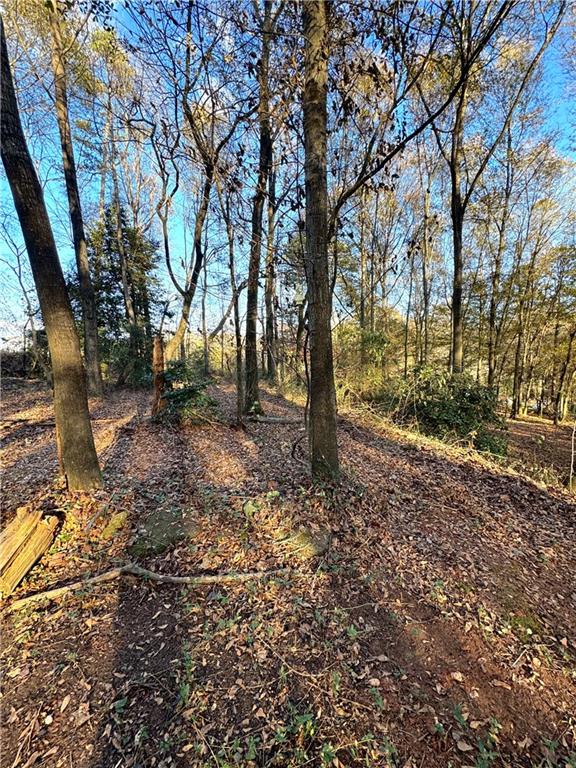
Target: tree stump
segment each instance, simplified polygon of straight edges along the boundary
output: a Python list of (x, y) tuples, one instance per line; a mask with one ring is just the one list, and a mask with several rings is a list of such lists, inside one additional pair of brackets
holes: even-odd
[(41, 511), (29, 512), (24, 508), (19, 508), (15, 518), (0, 535), (0, 596), (5, 597), (11, 594), (19, 583), (43, 554), (48, 550), (54, 538), (58, 520), (55, 516), (43, 517)]

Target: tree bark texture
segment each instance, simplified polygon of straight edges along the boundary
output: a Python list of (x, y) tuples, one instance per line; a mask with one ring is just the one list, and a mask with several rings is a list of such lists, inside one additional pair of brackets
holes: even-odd
[(310, 362), (310, 395), (309, 440), (313, 476), (319, 479), (337, 476), (339, 469), (336, 427), (336, 403), (331, 332), (331, 290), (328, 257), (327, 136), (328, 45), (328, 2), (324, 0), (308, 0), (303, 6), (303, 28), (305, 40), (305, 79), (303, 101), (305, 156), (306, 226), (305, 270), (307, 283)]
[(9, 61), (3, 25), (0, 20), (1, 92), (2, 101), (1, 122), (1, 155), (25, 241), (47, 336), (53, 371), (54, 403), (57, 439), (64, 474), (69, 490), (84, 490), (101, 486), (101, 476), (92, 433), (88, 408), (86, 383), (79, 342), (71, 306), (40, 184), (26, 142), (20, 120)]

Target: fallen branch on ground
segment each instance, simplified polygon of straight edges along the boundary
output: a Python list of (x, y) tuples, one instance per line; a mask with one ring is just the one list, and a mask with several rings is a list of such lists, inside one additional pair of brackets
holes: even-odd
[(280, 417), (266, 417), (258, 415), (250, 416), (249, 420), (253, 422), (267, 424), (295, 425), (299, 425), (303, 426), (303, 419), (292, 419)]
[(291, 569), (287, 568), (240, 573), (206, 574), (183, 576), (157, 573), (141, 567), (131, 562), (123, 566), (115, 568), (101, 574), (61, 587), (31, 595), (15, 601), (5, 608), (5, 613), (10, 613), (34, 602), (55, 599), (72, 592), (94, 585), (114, 580), (125, 575), (130, 575), (148, 579), (159, 583), (182, 584), (193, 586), (220, 583), (240, 583), (252, 580), (265, 578), (270, 576), (287, 575)]
[[(32, 427), (55, 427), (55, 420), (42, 420), (38, 421), (32, 418), (0, 418), (0, 424), (16, 424), (29, 425)], [(91, 422), (114, 422), (120, 420), (116, 417), (98, 418), (91, 417)]]

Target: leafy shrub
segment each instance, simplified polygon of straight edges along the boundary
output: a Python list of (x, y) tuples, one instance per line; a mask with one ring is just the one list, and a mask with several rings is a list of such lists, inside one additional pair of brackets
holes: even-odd
[(506, 453), (505, 425), (497, 412), (497, 399), (495, 391), (465, 374), (451, 374), (426, 368), (415, 371), (414, 378), (405, 384), (392, 410), (393, 417), (398, 423), (415, 424), (423, 433), (447, 440), (466, 441), (474, 445), (477, 449), (502, 455)]
[(202, 411), (214, 411), (217, 405), (216, 401), (207, 394), (206, 389), (210, 382), (194, 359), (169, 361), (165, 373), (165, 380), (168, 388), (164, 394), (165, 408), (161, 413), (162, 417), (172, 421), (183, 422), (203, 422)]

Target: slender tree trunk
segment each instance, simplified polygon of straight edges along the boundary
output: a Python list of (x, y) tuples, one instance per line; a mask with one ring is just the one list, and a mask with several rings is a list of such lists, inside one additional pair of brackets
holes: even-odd
[(555, 401), (554, 418), (554, 423), (557, 424), (565, 418), (567, 407), (567, 403), (566, 390), (570, 388), (565, 386), (568, 380), (567, 375), (571, 362), (573, 351), (574, 343), (576, 336), (576, 324), (572, 329), (569, 335), (567, 352), (561, 368), (559, 384)]
[(170, 360), (175, 358), (182, 344), (187, 329), (192, 304), (195, 294), (201, 269), (204, 261), (204, 252), (202, 242), (202, 235), (208, 211), (214, 175), (214, 166), (208, 162), (205, 166), (205, 176), (200, 205), (196, 216), (194, 232), (194, 242), (193, 246), (194, 258), (193, 266), (187, 277), (180, 320), (174, 335), (166, 344), (165, 353), (166, 359)]
[(453, 233), (453, 275), (452, 298), (452, 340), (451, 365), (453, 373), (461, 373), (463, 369), (463, 325), (462, 306), (463, 284), (463, 257), (462, 248), (463, 226), (463, 213), (461, 199), (459, 190), (455, 187), (453, 193), (451, 210)]
[(275, 174), (271, 171), (269, 179), (268, 221), (267, 234), (266, 276), (265, 287), (266, 327), (266, 348), (268, 377), (272, 381), (276, 380), (277, 357), (276, 340), (275, 293), (275, 260), (274, 243), (275, 221)]
[(453, 133), (450, 161), (451, 196), (451, 217), (453, 240), (453, 274), (451, 314), (452, 322), (451, 364), (452, 372), (460, 374), (463, 370), (463, 319), (462, 306), (463, 284), (463, 231), (465, 207), (462, 197), (461, 171), (463, 148), (463, 135), (467, 96), (465, 83), (458, 102)]
[(28, 151), (20, 120), (9, 63), (3, 24), (0, 17), (0, 61), (1, 96), (0, 143), (2, 160), (12, 193), (16, 210), (21, 226), (30, 262), (47, 336), (53, 371), (54, 405), (58, 448), (67, 485), (70, 490), (85, 490), (101, 487), (101, 476), (92, 433), (88, 408), (85, 375), (75, 323), (40, 184)]
[(428, 177), (427, 186), (424, 197), (424, 217), (423, 236), (422, 259), (422, 282), (423, 304), (423, 344), (422, 361), (423, 365), (427, 365), (429, 354), (429, 326), (430, 304), (430, 281), (428, 273), (430, 258), (430, 179)]
[(154, 400), (152, 410), (153, 417), (164, 410), (166, 404), (164, 399), (164, 395), (166, 387), (164, 368), (164, 354), (162, 336), (159, 334), (154, 337), (153, 344), (153, 353), (152, 364), (154, 383)]
[(59, 17), (61, 4), (55, 1), (53, 10), (48, 11), (52, 40), (52, 66), (54, 82), (56, 115), (59, 131), (64, 172), (79, 282), (84, 330), (84, 349), (88, 387), (91, 393), (101, 397), (102, 391), (102, 380), (99, 362), (98, 339), (98, 329), (95, 294), (90, 272), (86, 240), (78, 184), (68, 109), (67, 84)]
[(412, 253), (409, 266), (410, 270), (409, 286), (408, 301), (406, 311), (404, 329), (404, 379), (406, 380), (408, 376), (408, 361), (409, 353), (408, 349), (409, 335), (409, 326), (410, 316), (412, 309), (413, 276), (414, 258)]
[(508, 222), (513, 179), (512, 165), (513, 161), (512, 148), (512, 135), (510, 125), (507, 131), (506, 178), (504, 193), (504, 200), (501, 211), (498, 232), (498, 240), (491, 283), (491, 290), (489, 312), (488, 347), (488, 387), (494, 387), (500, 334), (497, 327), (497, 316), (500, 288), (502, 264), (506, 243), (506, 231)]
[(118, 175), (114, 144), (115, 140), (114, 132), (111, 127), (112, 158), (113, 156), (112, 169), (113, 192), (114, 202), (114, 218), (116, 242), (120, 263), (121, 278), (126, 317), (129, 328), (129, 354), (130, 358), (127, 368), (120, 376), (119, 383), (123, 383), (127, 377), (127, 372), (132, 369), (138, 356), (139, 338), (138, 322), (133, 297), (133, 285), (125, 245)]
[(206, 307), (207, 285), (207, 269), (206, 262), (204, 259), (203, 270), (203, 284), (202, 289), (201, 312), (202, 331), (203, 343), (203, 358), (204, 372), (207, 377), (210, 373), (210, 362), (209, 341), (206, 320)]
[(359, 285), (359, 315), (360, 337), (360, 364), (363, 369), (366, 364), (366, 347), (365, 340), (366, 318), (366, 249), (365, 222), (366, 216), (365, 212), (366, 202), (366, 188), (364, 187), (361, 192), (360, 197), (360, 207), (359, 216), (360, 220), (359, 235), (360, 264)]
[(259, 161), (257, 183), (253, 203), (249, 268), (248, 275), (247, 298), (245, 365), (246, 382), (245, 389), (245, 411), (255, 413), (262, 412), (258, 389), (258, 350), (257, 346), (258, 296), (262, 235), (263, 213), (268, 177), (271, 171), (272, 147), (270, 127), (269, 78), (269, 65), (272, 0), (264, 0), (264, 13), (261, 30), (262, 38), (262, 47), (258, 70), (259, 104), (258, 112), (259, 122)]
[(338, 476), (339, 468), (336, 423), (336, 405), (331, 330), (331, 306), (332, 302), (329, 272), (327, 235), (328, 223), (327, 168), (327, 104), (329, 41), (328, 17), (329, 3), (325, 0), (308, 0), (303, 6), (303, 29), (305, 39), (303, 113), (305, 153), (306, 213), (306, 240), (305, 267), (308, 290), (308, 306), (311, 378), (310, 388), (309, 440), (313, 476), (318, 479)]

